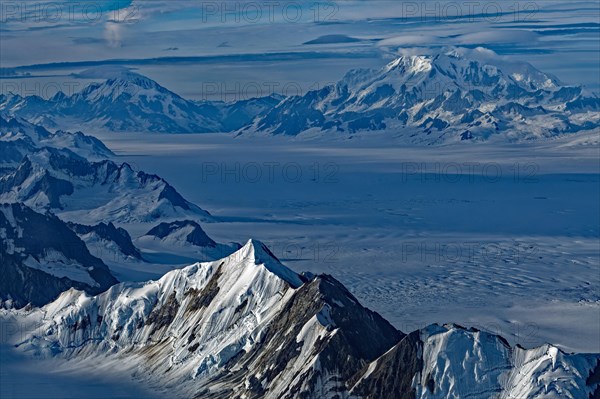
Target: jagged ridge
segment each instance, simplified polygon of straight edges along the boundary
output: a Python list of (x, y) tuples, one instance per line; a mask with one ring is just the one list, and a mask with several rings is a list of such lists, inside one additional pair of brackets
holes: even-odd
[(6, 116), (0, 114), (0, 167), (5, 168), (13, 168), (17, 166), (25, 156), (34, 152), (44, 147), (61, 148), (68, 148), (75, 153), (91, 160), (97, 160), (109, 158), (114, 155), (101, 141), (91, 136), (87, 136), (80, 132), (72, 133), (59, 130), (53, 133), (41, 126), (32, 124), (23, 119)]
[(58, 213), (63, 219), (94, 225), (102, 222), (107, 223), (151, 222), (160, 218), (173, 218), (180, 216), (203, 220), (210, 219), (210, 214), (184, 199), (176, 190), (160, 177), (135, 170), (127, 163), (117, 164), (109, 160), (90, 162), (66, 149), (44, 148), (27, 155), (14, 171), (0, 178), (0, 200), (6, 202), (22, 202), (31, 207), (40, 211), (51, 210)]
[(306, 277), (295, 273), (281, 264), (263, 244), (252, 240), (237, 252), (219, 261), (197, 264), (171, 272), (156, 282), (119, 284), (93, 299), (75, 290), (67, 291), (57, 301), (27, 315), (39, 319), (41, 327), (27, 336), (19, 346), (40, 354), (82, 358), (109, 353), (120, 358), (138, 377), (164, 389), (172, 396), (204, 398), (238, 397), (243, 398), (409, 398), (465, 397), (486, 399), (496, 395), (522, 394), (526, 397), (538, 397), (541, 390), (557, 397), (581, 397), (597, 390), (598, 381), (594, 379), (600, 355), (568, 355), (551, 346), (530, 350), (510, 347), (502, 337), (458, 326), (432, 326), (405, 336), (377, 314), (363, 307), (338, 281), (327, 275)]

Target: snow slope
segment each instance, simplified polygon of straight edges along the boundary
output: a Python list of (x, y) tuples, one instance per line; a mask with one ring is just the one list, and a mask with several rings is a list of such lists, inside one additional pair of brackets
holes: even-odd
[[(549, 344), (528, 350), (518, 346), (513, 349), (503, 337), (472, 328), (468, 329), (457, 325), (439, 325), (435, 324), (410, 334), (381, 357), (369, 365), (357, 379), (350, 391), (353, 397), (382, 398), (417, 398), (421, 399), (446, 398), (517, 398), (522, 399), (545, 398), (549, 399), (570, 398), (596, 398), (600, 393), (598, 374), (600, 370), (600, 354), (568, 354)], [(402, 374), (408, 370), (415, 372), (407, 378)]]

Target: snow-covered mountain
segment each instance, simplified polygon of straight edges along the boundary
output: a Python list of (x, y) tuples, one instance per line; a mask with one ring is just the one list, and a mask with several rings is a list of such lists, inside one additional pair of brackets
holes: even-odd
[(112, 71), (114, 76), (100, 83), (95, 83), (70, 96), (60, 93), (47, 100), (34, 96), (24, 98), (13, 94), (0, 96), (0, 111), (52, 127), (84, 126), (90, 129), (184, 133), (195, 132), (230, 132), (284, 135), (341, 133), (347, 135), (359, 132), (384, 131), (415, 143), (431, 143), (488, 138), (501, 135), (510, 140), (526, 140), (600, 128), (600, 97), (579, 86), (565, 85), (554, 76), (541, 72), (528, 63), (509, 62), (488, 50), (479, 48), (474, 50), (456, 49), (434, 55), (416, 56), (401, 56), (379, 70), (361, 69), (349, 71), (340, 82), (297, 96), (283, 98), (277, 95), (228, 103), (213, 101), (196, 102), (184, 99), (148, 78), (127, 70)]
[(72, 230), (84, 241), (92, 253), (96, 253), (102, 260), (105, 256), (114, 261), (124, 262), (129, 261), (142, 261), (142, 255), (140, 251), (133, 243), (130, 235), (124, 228), (116, 227), (112, 222), (106, 223), (100, 223), (93, 226), (89, 226), (70, 222), (66, 224)]
[(50, 132), (40, 125), (35, 125), (21, 118), (0, 115), (0, 168), (5, 169), (15, 167), (20, 163), (24, 156), (44, 147), (61, 148), (67, 148), (77, 154), (90, 160), (96, 161), (102, 159), (111, 158), (114, 154), (99, 140), (91, 136), (87, 136), (80, 132), (73, 133), (62, 131)]
[(33, 122), (53, 127), (82, 125), (85, 129), (94, 129), (101, 128), (116, 131), (194, 132), (211, 132), (219, 130), (219, 123), (211, 115), (203, 114), (195, 103), (184, 99), (148, 78), (130, 71), (122, 71), (115, 76), (101, 83), (90, 84), (81, 91), (68, 96), (61, 92), (46, 100), (36, 96), (22, 97), (12, 94), (0, 97), (0, 109), (23, 117)]
[(203, 231), (200, 225), (192, 221), (176, 221), (169, 223), (162, 223), (151, 229), (146, 235), (171, 242), (179, 241), (186, 244), (202, 247), (215, 247), (216, 243)]
[(102, 82), (90, 84), (81, 91), (68, 96), (61, 92), (49, 99), (34, 96), (22, 97), (16, 94), (0, 95), (0, 110), (52, 128), (60, 128), (79, 126), (92, 131), (98, 130), (179, 133), (196, 133), (230, 131), (239, 129), (252, 121), (255, 116), (278, 103), (280, 98), (274, 96), (245, 100), (233, 103), (203, 101), (197, 102), (185, 99), (167, 89), (151, 79), (131, 71), (120, 69), (108, 71), (96, 70), (91, 73), (83, 72), (83, 76), (101, 78)]
[(332, 276), (299, 275), (281, 264), (263, 244), (251, 240), (237, 252), (219, 261), (197, 264), (167, 273), (161, 280), (142, 283), (121, 283), (94, 297), (73, 289), (64, 293), (55, 301), (38, 310), (22, 311), (23, 316), (36, 322), (37, 328), (24, 336), (17, 347), (42, 356), (54, 356), (111, 361), (173, 397), (222, 398), (391, 398), (587, 398), (599, 395), (600, 355), (569, 355), (550, 345), (535, 349), (512, 348), (501, 337), (456, 326), (431, 326), (407, 335), (397, 330), (376, 313), (365, 308)]
[(135, 241), (137, 245), (149, 251), (163, 253), (170, 253), (175, 254), (199, 261), (220, 259), (229, 255), (240, 248), (240, 245), (235, 243), (225, 244), (221, 244), (216, 242), (208, 236), (197, 222), (190, 220), (179, 220), (171, 222), (163, 222), (155, 226), (142, 236), (138, 237)]
[(505, 339), (497, 335), (456, 325), (441, 325), (434, 324), (408, 335), (382, 356), (367, 367), (350, 382), (352, 397), (371, 398), (415, 398), (422, 399), (445, 398), (518, 398), (523, 399), (546, 398), (596, 398), (600, 393), (600, 354), (568, 354), (549, 344), (534, 349), (525, 349), (519, 346), (511, 347)]
[(284, 96), (272, 94), (264, 97), (246, 99), (233, 102), (211, 101), (204, 101), (198, 104), (204, 107), (208, 107), (216, 109), (219, 113), (218, 115), (221, 125), (221, 131), (226, 132), (236, 131), (250, 125), (256, 117), (269, 111), (283, 100)]
[(0, 177), (0, 202), (21, 202), (37, 210), (51, 210), (64, 220), (87, 225), (95, 225), (99, 223), (123, 223), (146, 222), (182, 218), (197, 220), (210, 219), (210, 214), (184, 199), (176, 190), (160, 177), (135, 170), (126, 163), (118, 164), (108, 160), (97, 162), (90, 162), (67, 149), (44, 148), (26, 156), (13, 172)]
[(403, 135), (411, 142), (436, 142), (486, 138), (501, 133), (509, 139), (531, 139), (598, 128), (600, 124), (600, 98), (595, 94), (588, 93), (581, 87), (564, 85), (555, 77), (544, 73), (525, 63), (510, 63), (484, 49), (468, 50), (455, 49), (451, 51), (431, 56), (401, 56), (379, 70), (352, 70), (340, 81), (333, 85), (309, 92), (302, 96), (289, 97), (265, 114), (257, 118), (254, 123), (242, 131), (289, 135), (297, 135), (304, 132), (343, 132), (347, 134), (363, 131), (387, 131), (396, 135)]
[(50, 214), (40, 214), (22, 204), (0, 204), (0, 235), (1, 239), (0, 252), (0, 301), (8, 301), (11, 306), (21, 307), (30, 303), (36, 306), (40, 306), (54, 300), (62, 292), (72, 287), (87, 291), (92, 294), (98, 294), (117, 282), (103, 262), (90, 254), (85, 244), (58, 218)]

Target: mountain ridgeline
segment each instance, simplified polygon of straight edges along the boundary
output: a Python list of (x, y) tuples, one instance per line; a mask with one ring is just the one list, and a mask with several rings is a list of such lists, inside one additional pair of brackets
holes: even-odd
[(118, 164), (110, 160), (91, 162), (67, 149), (43, 148), (29, 152), (14, 169), (0, 177), (0, 202), (20, 202), (39, 211), (51, 210), (66, 219), (78, 223), (83, 221), (87, 224), (110, 223), (151, 222), (162, 218), (189, 217), (193, 219), (205, 220), (210, 218), (209, 213), (184, 199), (172, 186), (158, 176), (135, 170), (128, 163)]
[(117, 358), (123, 368), (142, 381), (172, 397), (205, 398), (297, 398), (332, 399), (367, 398), (374, 399), (417, 398), (597, 398), (599, 394), (600, 355), (568, 354), (550, 345), (532, 349), (511, 346), (500, 336), (455, 325), (433, 325), (407, 335), (397, 330), (378, 314), (364, 307), (340, 282), (327, 275), (297, 274), (283, 265), (262, 243), (250, 240), (245, 246), (226, 258), (212, 262), (199, 263), (165, 274), (160, 280), (141, 283), (120, 283), (94, 298), (73, 288), (40, 310), (22, 311), (25, 317), (36, 321), (37, 328), (16, 344), (20, 348), (39, 355), (84, 360), (100, 355)]
[[(56, 299), (59, 294), (70, 288), (76, 288), (92, 294), (103, 292), (118, 281), (113, 275), (114, 267), (135, 265), (152, 268), (143, 254), (149, 248), (139, 247), (134, 241), (141, 231), (131, 230), (131, 226), (141, 227), (142, 231), (159, 229), (164, 224), (173, 223), (181, 229), (174, 228), (159, 256), (170, 257), (185, 244), (190, 256), (186, 264), (202, 259), (213, 260), (229, 254), (239, 247), (233, 244), (218, 244), (208, 237), (197, 222), (212, 220), (210, 214), (184, 198), (162, 178), (134, 169), (130, 164), (112, 162), (114, 154), (98, 139), (79, 133), (60, 131), (53, 132), (20, 118), (1, 115), (0, 120), (0, 255), (0, 307), (21, 308), (28, 305), (42, 306)], [(182, 244), (179, 239), (181, 235), (186, 238)], [(156, 246), (149, 251), (156, 254)]]
[(73, 133), (59, 130), (52, 133), (40, 125), (33, 124), (23, 119), (0, 114), (0, 170), (15, 168), (26, 155), (45, 147), (58, 149), (69, 148), (73, 153), (90, 160), (100, 160), (112, 157), (114, 154), (99, 140), (94, 137), (85, 135), (80, 132)]
[(0, 111), (55, 128), (78, 126), (111, 131), (163, 132), (176, 133), (231, 132), (241, 134), (294, 135), (305, 134), (341, 134), (346, 136), (362, 132), (384, 131), (413, 143), (437, 143), (467, 140), (486, 140), (496, 136), (515, 141), (549, 137), (598, 128), (600, 124), (600, 98), (582, 87), (563, 84), (556, 77), (542, 72), (527, 63), (509, 62), (485, 49), (468, 50), (456, 49), (445, 53), (423, 56), (401, 56), (379, 70), (361, 69), (350, 71), (337, 83), (296, 96), (284, 97), (277, 95), (228, 103), (186, 100), (150, 79), (129, 71), (123, 72), (101, 83), (95, 83), (70, 96), (60, 93), (47, 100), (36, 97), (23, 97), (13, 94), (0, 96)]

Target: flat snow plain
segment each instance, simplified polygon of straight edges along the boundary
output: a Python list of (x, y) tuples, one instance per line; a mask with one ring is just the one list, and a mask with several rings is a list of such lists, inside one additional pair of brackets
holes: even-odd
[(377, 311), (406, 333), (433, 323), (453, 322), (502, 334), (512, 343), (531, 348), (549, 341), (568, 351), (600, 352), (600, 255), (599, 240), (600, 166), (597, 134), (584, 134), (545, 141), (511, 144), (492, 142), (423, 147), (405, 146), (385, 136), (375, 134), (347, 139), (252, 138), (215, 135), (97, 134), (125, 163), (165, 178), (186, 198), (209, 211), (221, 221), (202, 225), (209, 235), (219, 242), (245, 242), (249, 237), (264, 241), (283, 262), (295, 270), (331, 274), (345, 284), (365, 305)]

